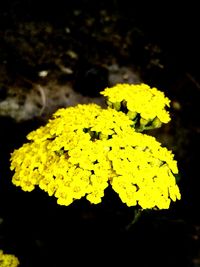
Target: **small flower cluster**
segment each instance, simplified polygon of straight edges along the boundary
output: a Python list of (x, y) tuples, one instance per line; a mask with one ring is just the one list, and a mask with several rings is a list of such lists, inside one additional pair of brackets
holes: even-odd
[(162, 123), (166, 123), (170, 121), (169, 112), (165, 108), (170, 106), (170, 100), (166, 97), (165, 97), (164, 93), (160, 91), (155, 88), (152, 88), (146, 84), (140, 84), (133, 85), (127, 84), (118, 84), (111, 88), (106, 88), (101, 94), (106, 97), (108, 106), (109, 106), (117, 110), (120, 110), (127, 114), (128, 117), (134, 121), (135, 127), (138, 131), (142, 131), (148, 129), (156, 128), (160, 127)]
[[(15, 170), (12, 181), (16, 186), (20, 186), (24, 191), (32, 191), (37, 185), (51, 196), (54, 195), (57, 199), (57, 203), (61, 205), (69, 205), (75, 200), (85, 197), (92, 203), (96, 204), (101, 202), (105, 189), (110, 185), (119, 196), (123, 202), (130, 206), (138, 206), (144, 209), (168, 209), (172, 200), (180, 199), (180, 193), (174, 175), (178, 173), (177, 164), (172, 153), (162, 146), (155, 138), (136, 131), (134, 119), (121, 110), (114, 108), (120, 101), (126, 100), (127, 107), (133, 105), (131, 90), (136, 91), (137, 107), (135, 111), (143, 118), (153, 121), (156, 117), (163, 122), (167, 121), (168, 113), (162, 109), (170, 102), (156, 89), (150, 89), (147, 85), (127, 85), (120, 84), (113, 88), (107, 89), (101, 94), (112, 95), (113, 106), (103, 109), (95, 104), (85, 104), (58, 110), (46, 125), (28, 134), (27, 138), (29, 142), (13, 152), (11, 156), (11, 170)], [(150, 111), (148, 117), (143, 114), (147, 114), (146, 100), (150, 98)], [(117, 86), (122, 89), (119, 97), (114, 98)], [(141, 99), (140, 103), (141, 106), (139, 110), (139, 91), (144, 99), (145, 106)], [(157, 98), (158, 104), (152, 112), (152, 106)], [(153, 97), (149, 97), (150, 90)], [(128, 111), (133, 112), (133, 108)]]
[(19, 266), (19, 261), (17, 257), (13, 255), (9, 254), (4, 254), (2, 250), (0, 250), (0, 267), (15, 267)]

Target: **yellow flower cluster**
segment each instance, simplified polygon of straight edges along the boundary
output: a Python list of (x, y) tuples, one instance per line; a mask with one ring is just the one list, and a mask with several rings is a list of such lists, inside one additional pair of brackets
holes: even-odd
[(0, 267), (15, 267), (19, 266), (19, 261), (17, 257), (13, 255), (9, 254), (4, 254), (2, 250), (0, 250)]
[(129, 206), (139, 206), (144, 209), (151, 208), (165, 209), (169, 207), (171, 200), (175, 201), (180, 198), (180, 193), (175, 180), (174, 174), (178, 173), (177, 164), (173, 158), (173, 154), (156, 141), (154, 137), (139, 133), (134, 130), (134, 122), (124, 113), (111, 108), (103, 109), (99, 106), (95, 104), (85, 104), (58, 110), (47, 124), (28, 134), (27, 138), (29, 142), (13, 152), (11, 156), (11, 170), (15, 170), (12, 181), (16, 186), (20, 186), (24, 191), (32, 191), (37, 185), (51, 196), (57, 197), (57, 203), (61, 205), (70, 205), (74, 200), (86, 197), (90, 202), (95, 204), (100, 203), (104, 194), (104, 190), (110, 185), (118, 193), (121, 200)]
[(171, 200), (175, 201), (176, 199), (180, 199), (180, 194), (174, 175), (178, 173), (177, 164), (173, 158), (173, 154), (165, 148), (161, 147), (160, 143), (156, 141), (154, 137), (135, 132), (134, 132), (121, 136), (114, 136), (110, 141), (112, 148), (108, 154), (108, 158), (112, 163), (114, 175), (110, 181), (113, 189), (118, 193), (122, 201), (128, 205), (126, 206), (134, 206), (138, 205), (144, 209), (158, 208), (159, 209), (165, 209), (169, 208)]
[(165, 108), (170, 106), (170, 100), (166, 97), (165, 97), (164, 93), (160, 91), (155, 88), (152, 88), (148, 85), (143, 83), (141, 84), (118, 84), (111, 88), (107, 88), (100, 93), (107, 99), (107, 104), (111, 107), (117, 110), (120, 110), (126, 113), (135, 123), (139, 131), (146, 129), (150, 129), (160, 127), (162, 123), (166, 123), (170, 121), (169, 112)]

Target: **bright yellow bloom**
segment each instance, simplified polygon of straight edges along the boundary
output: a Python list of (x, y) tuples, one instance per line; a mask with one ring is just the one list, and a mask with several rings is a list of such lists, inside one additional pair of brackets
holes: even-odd
[[(154, 208), (163, 209), (169, 208), (170, 202), (180, 199), (180, 193), (174, 175), (178, 173), (177, 164), (172, 153), (165, 148), (151, 136), (136, 132), (134, 128), (135, 124), (132, 118), (120, 110), (120, 104), (116, 110), (112, 108), (103, 109), (99, 106), (95, 104), (87, 104), (58, 110), (47, 124), (28, 134), (27, 138), (29, 142), (13, 152), (11, 156), (11, 170), (15, 170), (12, 181), (16, 186), (20, 186), (24, 191), (31, 191), (37, 186), (49, 194), (49, 196), (56, 196), (58, 205), (69, 205), (74, 201), (83, 197), (95, 204), (100, 203), (104, 194), (104, 190), (110, 185), (119, 196), (123, 202), (130, 206), (139, 206), (144, 209)], [(148, 98), (151, 107), (149, 89), (155, 97), (161, 104), (163, 100), (163, 94), (155, 89), (151, 89), (144, 85), (138, 86), (140, 94), (144, 95), (144, 103)], [(112, 100), (118, 103), (125, 99), (129, 102), (126, 94), (131, 94), (128, 89), (123, 100), (117, 94)], [(158, 115), (154, 111), (151, 119)], [(120, 85), (119, 87), (123, 89), (123, 85)], [(128, 85), (124, 85), (126, 90)]]
[(143, 208), (169, 208), (170, 200), (180, 199), (180, 193), (177, 187), (174, 176), (178, 171), (176, 162), (173, 158), (173, 154), (165, 148), (161, 147), (160, 143), (156, 141), (154, 137), (135, 132), (133, 132), (123, 136), (114, 136), (112, 139), (108, 140), (112, 149), (108, 153), (108, 157), (112, 163), (113, 169), (115, 176), (110, 181), (113, 188), (119, 195), (123, 202), (130, 206), (136, 205), (136, 203)]
[(169, 112), (165, 108), (170, 106), (170, 100), (166, 97), (165, 97), (164, 93), (160, 91), (155, 88), (152, 88), (146, 84), (142, 83), (143, 84), (118, 84), (113, 87), (104, 89), (101, 94), (106, 97), (108, 105), (113, 108), (119, 111), (120, 110), (126, 113), (130, 118), (134, 120), (137, 128), (141, 131), (145, 129), (148, 129), (160, 127), (162, 123), (166, 123), (170, 121)]
[(19, 266), (19, 261), (17, 257), (11, 254), (4, 254), (2, 250), (0, 250), (0, 267), (15, 267)]

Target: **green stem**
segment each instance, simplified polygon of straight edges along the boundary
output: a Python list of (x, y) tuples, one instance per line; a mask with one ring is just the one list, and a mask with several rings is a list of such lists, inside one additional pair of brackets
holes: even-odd
[(142, 212), (142, 210), (138, 209), (140, 210), (135, 210), (134, 213), (134, 219), (127, 225), (125, 229), (128, 231), (128, 229), (129, 231), (131, 227), (140, 219)]

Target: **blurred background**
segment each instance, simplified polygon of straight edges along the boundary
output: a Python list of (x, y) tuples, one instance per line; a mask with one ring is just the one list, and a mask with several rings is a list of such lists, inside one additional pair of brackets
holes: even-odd
[[(95, 266), (99, 263), (106, 264), (122, 264), (127, 267), (130, 263), (136, 266), (183, 266), (200, 267), (200, 233), (199, 204), (200, 198), (199, 187), (200, 115), (199, 34), (199, 10), (196, 4), (191, 1), (177, 5), (168, 1), (146, 1), (110, 0), (106, 1), (76, 0), (39, 1), (35, 0), (7, 0), (0, 3), (0, 248), (19, 257), (22, 267), (48, 266), (53, 267), (84, 263)], [(102, 204), (94, 206), (83, 200), (74, 203), (68, 207), (57, 206), (55, 199), (38, 190), (26, 193), (11, 184), (12, 173), (9, 169), (10, 153), (25, 142), (27, 134), (45, 123), (58, 108), (84, 103), (94, 102), (103, 105), (103, 100), (98, 93), (105, 88), (122, 82), (133, 84), (143, 82), (162, 90), (171, 100), (170, 112), (172, 119), (170, 123), (148, 133), (155, 136), (165, 146), (173, 151), (179, 167), (179, 185), (182, 196), (181, 201), (174, 203), (168, 211), (145, 212), (134, 226), (127, 228), (134, 215), (134, 209), (124, 206), (115, 194), (107, 190)]]

